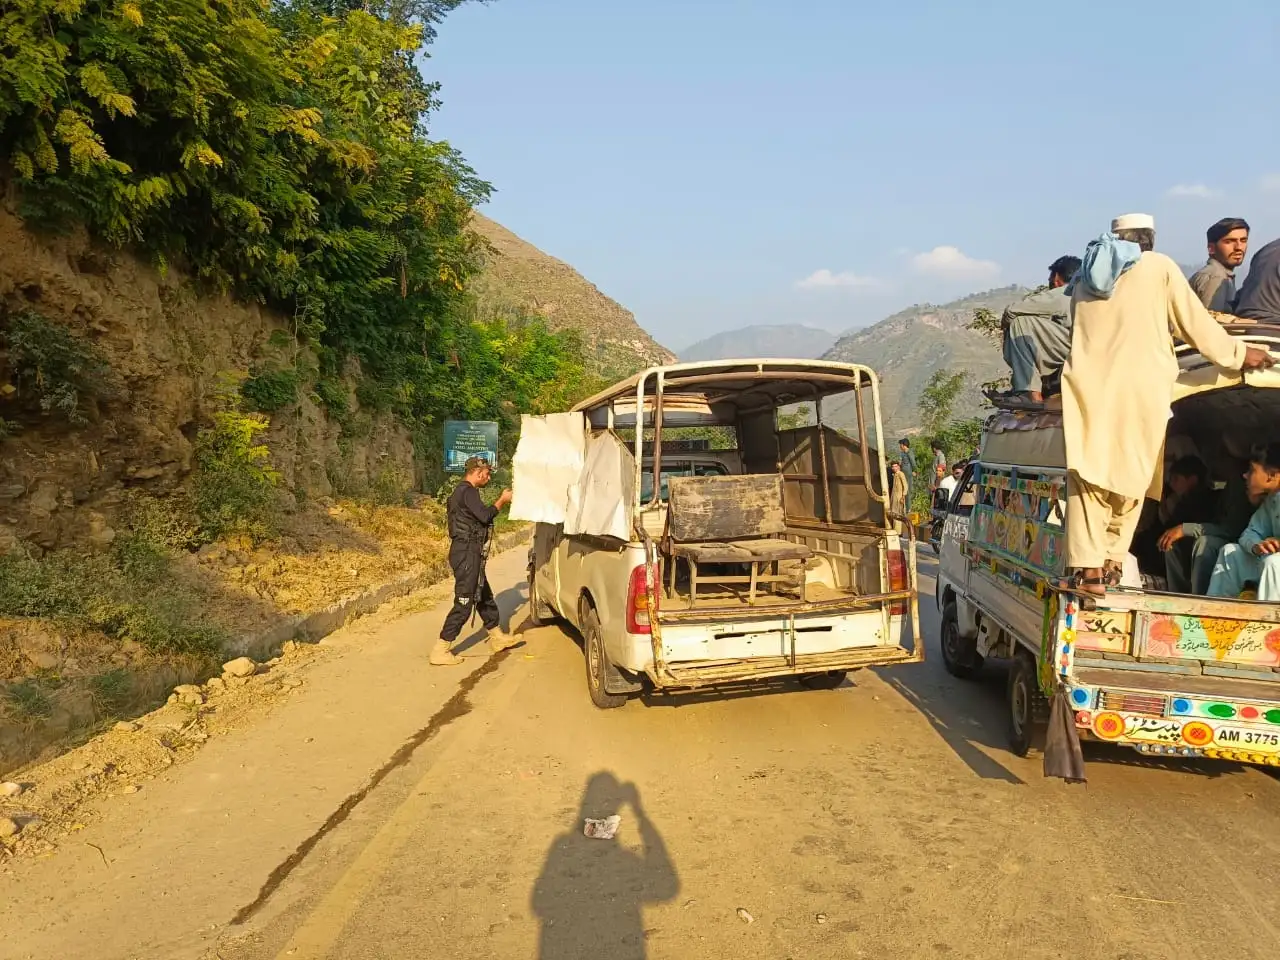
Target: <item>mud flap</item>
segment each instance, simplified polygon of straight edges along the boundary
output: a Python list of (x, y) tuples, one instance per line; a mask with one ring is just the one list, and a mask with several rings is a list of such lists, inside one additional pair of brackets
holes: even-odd
[(1058, 777), (1069, 783), (1086, 783), (1082, 750), (1071, 709), (1067, 701), (1066, 688), (1060, 684), (1053, 696), (1050, 709), (1050, 714), (1043, 755), (1043, 773), (1045, 777)]

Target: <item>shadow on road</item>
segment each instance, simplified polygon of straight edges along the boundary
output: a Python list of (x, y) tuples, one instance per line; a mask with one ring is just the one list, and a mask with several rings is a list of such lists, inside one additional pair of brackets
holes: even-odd
[[(647, 955), (643, 919), (643, 906), (671, 900), (680, 890), (679, 880), (660, 834), (648, 819), (634, 784), (621, 784), (612, 773), (600, 772), (591, 777), (584, 790), (577, 819), (552, 845), (531, 896), (531, 909), (541, 922), (538, 960), (643, 960)], [(625, 809), (633, 816), (640, 835), (642, 852), (636, 853), (623, 846), (619, 837), (609, 840), (589, 838), (582, 833), (585, 818), (603, 819), (615, 814), (624, 815)]]
[[(495, 600), (502, 615), (502, 625), (510, 632), (517, 635), (524, 631), (524, 618), (521, 613), (521, 605), (525, 603), (526, 585), (522, 582), (495, 595)], [(463, 632), (454, 648), (454, 652), (461, 655), (485, 641), (485, 632), (478, 616), (472, 617), (464, 628)]]

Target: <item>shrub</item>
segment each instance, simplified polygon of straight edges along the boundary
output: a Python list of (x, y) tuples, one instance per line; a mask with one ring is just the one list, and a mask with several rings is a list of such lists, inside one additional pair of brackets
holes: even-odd
[(60, 416), (73, 425), (87, 423), (86, 409), (92, 401), (109, 398), (117, 390), (114, 374), (105, 358), (93, 345), (59, 324), (52, 323), (35, 311), (23, 310), (10, 317), (4, 337), (20, 398), (34, 405), (43, 413)]
[(296, 369), (290, 369), (261, 371), (252, 375), (240, 385), (239, 391), (247, 407), (252, 411), (270, 414), (296, 403), (298, 397), (299, 377)]
[(254, 540), (268, 539), (275, 534), (276, 489), (280, 475), (271, 467), (269, 449), (256, 439), (269, 426), (262, 415), (225, 411), (214, 414), (214, 425), (197, 436), (193, 488), (194, 502), (202, 537), (209, 541), (233, 534), (243, 534)]

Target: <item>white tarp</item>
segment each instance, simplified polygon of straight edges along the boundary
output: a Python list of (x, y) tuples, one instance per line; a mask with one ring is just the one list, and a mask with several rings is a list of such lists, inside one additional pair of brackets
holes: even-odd
[(594, 435), (587, 441), (585, 463), (579, 480), (569, 491), (564, 533), (610, 537), (625, 541), (632, 540), (631, 509), (634, 499), (635, 459), (628, 447), (613, 433), (603, 432)]
[(565, 523), (569, 500), (569, 492), (578, 482), (584, 468), (586, 447), (585, 421), (580, 411), (542, 416), (522, 415), (520, 436), (513, 460), (513, 496), (510, 513), (512, 519), (553, 524)]

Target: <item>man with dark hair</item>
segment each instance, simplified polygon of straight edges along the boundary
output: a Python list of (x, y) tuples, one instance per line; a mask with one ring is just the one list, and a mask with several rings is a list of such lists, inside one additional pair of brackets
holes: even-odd
[(909, 439), (904, 437), (899, 440), (900, 453), (898, 458), (898, 462), (904, 476), (906, 494), (909, 502), (910, 492), (914, 486), (915, 475), (917, 471), (917, 463), (910, 445)]
[(1222, 548), (1214, 568), (1208, 591), (1210, 596), (1235, 598), (1256, 587), (1256, 599), (1265, 602), (1280, 601), (1280, 442), (1255, 447), (1251, 455), (1249, 469), (1244, 475), (1250, 501), (1257, 505), (1257, 509), (1236, 543), (1229, 543)]
[(933, 458), (929, 481), (929, 488), (931, 492), (937, 489), (938, 483), (946, 474), (946, 457), (941, 442), (936, 439), (930, 442)]
[(1104, 594), (1108, 585), (1117, 584), (1132, 542), (1144, 496), (1159, 500), (1164, 483), (1160, 463), (1179, 368), (1174, 351), (1174, 337), (1191, 344), (1207, 361), (1231, 372), (1272, 366), (1270, 354), (1228, 334), (1195, 296), (1179, 266), (1168, 256), (1154, 252), (1155, 220), (1147, 214), (1129, 214), (1113, 219), (1111, 232), (1089, 245), (1072, 297), (1073, 328), (1070, 355), (1063, 372), (1063, 427), (1067, 464), (1067, 559), (1072, 587), (1087, 593)]
[(1189, 279), (1190, 285), (1207, 309), (1222, 313), (1229, 313), (1234, 309), (1236, 297), (1235, 271), (1244, 261), (1248, 245), (1249, 225), (1243, 218), (1224, 218), (1209, 227), (1206, 234), (1209, 259), (1206, 264)]
[(1207, 593), (1218, 555), (1223, 547), (1238, 540), (1248, 524), (1255, 509), (1249, 498), (1247, 483), (1242, 474), (1242, 450), (1234, 438), (1226, 437), (1223, 441), (1223, 454), (1230, 460), (1232, 467), (1225, 489), (1218, 495), (1215, 506), (1207, 514), (1196, 516), (1199, 503), (1179, 512), (1174, 522), (1159, 539), (1159, 549), (1164, 552), (1168, 588), (1171, 592), (1203, 595)]
[(1003, 355), (1011, 370), (1011, 396), (1036, 402), (1043, 401), (1043, 386), (1045, 378), (1056, 378), (1069, 355), (1071, 339), (1070, 299), (1066, 294), (1066, 286), (1080, 267), (1081, 259), (1066, 254), (1050, 264), (1047, 287), (1006, 308), (1002, 317)]
[(464, 465), (464, 476), (447, 501), (448, 528), (451, 541), (449, 561), (455, 580), (454, 603), (444, 622), (441, 634), (430, 655), (431, 665), (456, 665), (464, 662), (450, 649), (474, 611), (478, 612), (486, 629), (491, 650), (496, 653), (518, 643), (515, 639), (500, 629), (500, 614), (484, 569), (486, 549), (493, 521), (512, 497), (511, 489), (504, 490), (492, 506), (484, 504), (479, 492), (491, 480), (491, 466), (484, 457), (470, 457)]
[(1280, 324), (1280, 238), (1267, 244), (1256, 252), (1251, 261), (1249, 271), (1237, 297), (1234, 312), (1237, 316), (1257, 321)]

